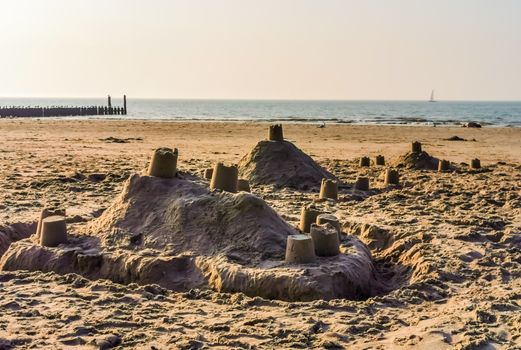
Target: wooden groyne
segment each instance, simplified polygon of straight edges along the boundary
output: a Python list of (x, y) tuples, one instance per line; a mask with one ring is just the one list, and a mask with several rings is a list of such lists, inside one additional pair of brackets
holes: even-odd
[(106, 106), (49, 106), (41, 107), (37, 106), (33, 107), (20, 107), (16, 106), (0, 107), (0, 118), (11, 117), (50, 117), (73, 116), (86, 116), (109, 115), (127, 115), (127, 107), (126, 95), (123, 96), (123, 107), (112, 107), (111, 96), (108, 96), (108, 102)]

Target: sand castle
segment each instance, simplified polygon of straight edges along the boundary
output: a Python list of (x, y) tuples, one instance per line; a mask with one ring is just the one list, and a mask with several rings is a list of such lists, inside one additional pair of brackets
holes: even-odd
[(236, 166), (226, 166), (222, 163), (218, 162), (215, 166), (213, 170), (210, 184), (210, 188), (213, 190), (217, 189), (233, 193), (237, 192), (238, 170)]
[(358, 177), (355, 182), (354, 187), (355, 190), (364, 191), (368, 191), (369, 189), (369, 178), (367, 177)]
[(378, 166), (384, 166), (385, 164), (385, 157), (382, 155), (377, 155), (375, 158), (375, 164)]
[(450, 162), (447, 160), (440, 160), (438, 164), (438, 172), (444, 172), (449, 170), (450, 168)]
[(67, 215), (65, 209), (53, 208), (43, 208), (40, 214), (40, 218), (39, 218), (35, 235), (37, 241), (41, 240), (40, 239), (42, 229), (43, 225), (43, 220), (51, 216), (63, 216)]
[(334, 180), (324, 179), (322, 179), (321, 184), (319, 196), (320, 199), (330, 199), (337, 200), (338, 198), (338, 182)]
[(203, 174), (203, 178), (208, 179), (206, 180), (211, 180), (213, 173), (213, 168), (206, 168), (208, 169), (204, 169)]
[(249, 186), (249, 181), (246, 179), (238, 179), (237, 182), (237, 191), (251, 192), (250, 185)]
[(477, 159), (472, 159), (471, 162), (471, 169), (479, 169), (481, 168), (481, 164), (479, 159), (475, 158)]
[(422, 150), (422, 146), (420, 142), (416, 141), (411, 144), (411, 151), (399, 157), (391, 166), (398, 167), (398, 168), (403, 167), (411, 169), (420, 169), (437, 170), (438, 166), (438, 159), (429, 155), (427, 152)]
[(369, 167), (370, 165), (370, 158), (368, 157), (364, 156), (360, 158), (359, 162), (359, 166), (362, 167)]
[(422, 151), (422, 146), (420, 142), (416, 141), (411, 143), (411, 151), (414, 153), (421, 153)]
[(148, 170), (148, 175), (151, 176), (166, 178), (171, 178), (175, 177), (177, 171), (176, 167), (177, 167), (178, 150), (169, 148), (159, 148), (154, 151)]
[(291, 264), (303, 264), (314, 263), (316, 259), (314, 242), (311, 236), (300, 234), (288, 236), (286, 249), (285, 262)]
[(65, 217), (61, 216), (49, 216), (42, 220), (41, 230), (39, 239), (42, 246), (51, 247), (55, 247), (59, 245), (67, 242), (67, 231), (66, 226)]
[(323, 178), (335, 180), (339, 180), (335, 176), (321, 167), (310, 157), (292, 143), (282, 139), (282, 125), (276, 125), (269, 128), (270, 139), (261, 141), (247, 154), (238, 163), (239, 174), (241, 178), (248, 179), (251, 185), (274, 185), (278, 187), (282, 187), (299, 188), (304, 189), (316, 186), (320, 183)]
[(319, 214), (316, 219), (316, 224), (320, 225), (329, 224), (334, 227), (337, 231), (340, 238), (341, 232), (341, 228), (340, 223), (338, 219), (335, 215), (329, 214)]
[(329, 224), (320, 225), (316, 224), (311, 224), (310, 235), (312, 239), (315, 250), (316, 255), (325, 257), (334, 256), (338, 255), (340, 253), (339, 246), (339, 239), (338, 232), (336, 228)]
[(301, 209), (301, 213), (299, 227), (300, 230), (305, 233), (309, 233), (311, 225), (316, 222), (317, 218), (320, 214), (320, 210), (319, 212), (313, 205), (309, 205), (307, 206), (303, 206)]
[(283, 135), (283, 129), (281, 124), (277, 124), (273, 125), (270, 125), (269, 130), (268, 140), (273, 141), (282, 141), (284, 140)]
[(400, 183), (398, 170), (394, 169), (387, 169), (385, 173), (385, 178), (384, 183), (386, 186), (391, 185), (399, 185)]

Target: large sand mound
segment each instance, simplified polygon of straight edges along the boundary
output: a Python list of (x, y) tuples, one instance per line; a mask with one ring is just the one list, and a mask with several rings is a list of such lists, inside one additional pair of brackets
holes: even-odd
[(243, 292), (248, 295), (287, 300), (305, 300), (338, 298), (361, 299), (387, 292), (395, 287), (387, 284), (374, 264), (368, 248), (357, 238), (352, 236), (344, 237), (339, 255), (331, 257), (319, 257), (315, 263), (303, 265), (289, 265), (284, 262), (287, 236), (297, 232), (261, 199), (251, 194), (210, 191), (201, 180), (189, 174), (179, 173), (176, 178), (168, 179), (135, 175), (128, 180), (122, 192), (101, 216), (82, 229), (83, 235), (72, 235), (67, 244), (56, 248), (43, 247), (28, 239), (13, 243), (0, 261), (0, 270), (31, 270), (54, 271), (62, 274), (76, 272), (93, 279), (105, 278), (124, 283), (153, 283), (175, 290), (188, 290), (195, 287), (227, 292)]
[(319, 186), (322, 178), (335, 179), (336, 177), (321, 167), (310, 157), (292, 143), (287, 141), (276, 141), (262, 140), (252, 150), (241, 159), (238, 165), (241, 177), (249, 179), (250, 183), (257, 184), (271, 184), (282, 187), (303, 188), (314, 186)]
[(404, 167), (410, 169), (419, 169), (438, 170), (438, 165), (439, 159), (431, 156), (425, 151), (419, 152), (409, 152), (399, 157), (393, 164), (393, 166), (400, 167)]

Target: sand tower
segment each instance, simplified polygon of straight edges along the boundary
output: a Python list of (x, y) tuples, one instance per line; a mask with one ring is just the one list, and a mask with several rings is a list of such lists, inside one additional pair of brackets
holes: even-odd
[(210, 185), (211, 190), (217, 189), (233, 193), (237, 192), (238, 170), (236, 166), (226, 166), (222, 163), (218, 162), (214, 167)]
[(40, 245), (50, 247), (55, 247), (63, 243), (67, 243), (67, 233), (65, 217), (61, 216), (50, 216), (42, 220), (42, 226), (40, 236)]
[(330, 199), (337, 200), (338, 198), (338, 185), (337, 181), (328, 179), (322, 179), (319, 197), (321, 199)]
[(66, 210), (64, 209), (52, 208), (45, 208), (41, 211), (39, 220), (37, 225), (36, 236), (36, 237), (39, 242), (42, 229), (44, 219), (51, 216), (65, 216), (66, 214)]
[(337, 230), (332, 225), (328, 224), (322, 225), (312, 224), (311, 226), (310, 235), (313, 241), (315, 252), (317, 256), (335, 256), (340, 253), (339, 248), (339, 239)]
[(312, 205), (308, 205), (310, 206), (303, 206), (301, 210), (301, 214), (299, 228), (302, 232), (309, 233), (310, 229), (312, 223), (315, 223), (318, 215), (320, 215), (320, 211), (319, 211)]
[(450, 169), (450, 162), (447, 160), (440, 160), (438, 164), (438, 172), (442, 172), (447, 171)]
[(340, 236), (341, 234), (341, 228), (340, 223), (338, 219), (335, 215), (331, 214), (322, 214), (318, 215), (316, 220), (316, 224), (320, 225), (329, 224), (335, 228)]
[(369, 178), (367, 177), (358, 177), (354, 185), (354, 189), (361, 191), (368, 191), (369, 189)]
[(312, 237), (306, 235), (300, 234), (295, 235), (289, 235), (287, 238), (285, 261), (287, 263), (299, 264), (303, 264), (312, 263), (316, 261), (315, 249)]
[(377, 155), (375, 159), (375, 164), (378, 166), (384, 166), (385, 164), (385, 157), (382, 155)]
[(472, 159), (471, 162), (471, 169), (479, 169), (481, 168), (481, 164), (479, 159), (475, 158), (477, 159)]
[(399, 173), (397, 170), (393, 169), (387, 169), (385, 173), (385, 181), (384, 183), (386, 186), (391, 185), (399, 185)]
[(359, 162), (359, 166), (362, 167), (369, 167), (370, 165), (370, 158), (368, 157), (364, 156), (360, 158)]
[(237, 191), (251, 192), (249, 182), (247, 179), (238, 179), (237, 184)]
[(283, 135), (283, 129), (281, 124), (273, 124), (275, 125), (270, 125), (269, 130), (268, 140), (273, 141), (282, 141), (284, 140)]
[(178, 154), (178, 150), (169, 148), (159, 148), (154, 151), (148, 170), (148, 175), (157, 177), (166, 178), (171, 178), (175, 177), (177, 171), (176, 169)]
[(213, 168), (206, 168), (208, 169), (204, 169), (203, 173), (203, 177), (208, 180), (211, 180), (213, 173)]
[(422, 151), (422, 146), (420, 142), (416, 141), (412, 143), (411, 151), (414, 153), (421, 153)]

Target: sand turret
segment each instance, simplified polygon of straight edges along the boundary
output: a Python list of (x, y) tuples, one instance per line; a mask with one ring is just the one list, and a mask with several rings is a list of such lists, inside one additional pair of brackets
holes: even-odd
[(317, 210), (314, 206), (310, 205), (311, 206), (303, 206), (301, 210), (301, 214), (299, 228), (302, 232), (308, 233), (310, 229), (312, 223), (315, 223), (318, 215), (320, 215), (320, 211)]
[(283, 129), (281, 124), (273, 124), (275, 125), (270, 125), (269, 130), (269, 135), (268, 139), (271, 141), (282, 141), (284, 140), (283, 135)]
[(447, 160), (439, 160), (438, 167), (438, 172), (442, 172), (447, 171), (450, 169), (450, 162)]
[(422, 146), (420, 142), (416, 141), (412, 143), (411, 147), (411, 151), (414, 153), (421, 153), (422, 151)]
[(320, 225), (312, 224), (311, 226), (310, 235), (312, 239), (315, 250), (315, 254), (318, 256), (335, 256), (339, 254), (339, 240), (338, 233), (335, 227), (329, 224)]
[(319, 197), (321, 199), (330, 199), (337, 200), (338, 198), (338, 182), (334, 180), (326, 179), (322, 179)]
[(169, 148), (159, 148), (154, 151), (148, 170), (148, 175), (157, 177), (166, 178), (172, 178), (176, 176), (177, 170), (176, 168), (178, 155), (178, 150)]
[(335, 228), (340, 236), (341, 234), (341, 228), (340, 223), (338, 219), (335, 215), (331, 214), (322, 214), (318, 215), (316, 220), (316, 224), (320, 225), (329, 224)]
[(378, 166), (384, 166), (385, 164), (385, 157), (382, 155), (377, 155), (375, 158), (375, 164)]
[(208, 180), (211, 180), (213, 173), (213, 168), (208, 168), (203, 170), (203, 177)]
[(249, 182), (247, 179), (238, 179), (237, 184), (237, 191), (251, 192)]
[(471, 162), (471, 169), (479, 169), (481, 168), (481, 164), (479, 159), (475, 158), (477, 159), (472, 159)]
[(40, 240), (40, 237), (43, 225), (43, 220), (48, 217), (53, 216), (64, 216), (66, 215), (66, 211), (65, 209), (53, 208), (43, 208), (40, 214), (40, 217), (38, 221), (37, 228), (35, 234), (38, 241)]
[(384, 183), (386, 186), (391, 185), (399, 185), (399, 174), (398, 170), (394, 169), (387, 169), (385, 173), (385, 179)]
[(42, 226), (40, 236), (40, 245), (50, 247), (55, 247), (63, 243), (67, 243), (67, 233), (65, 217), (63, 216), (50, 216), (42, 220)]
[(354, 187), (354, 189), (361, 191), (368, 191), (369, 189), (369, 178), (367, 177), (358, 177), (356, 180)]
[(222, 163), (218, 162), (214, 167), (210, 185), (211, 190), (218, 189), (233, 193), (237, 192), (238, 170), (236, 166), (226, 166)]
[(315, 249), (312, 237), (306, 235), (300, 234), (295, 235), (288, 235), (287, 240), (285, 262), (291, 264), (303, 264), (312, 263), (316, 261)]
[(359, 161), (359, 166), (362, 167), (369, 167), (370, 165), (370, 158), (365, 156), (363, 157), (361, 157)]

